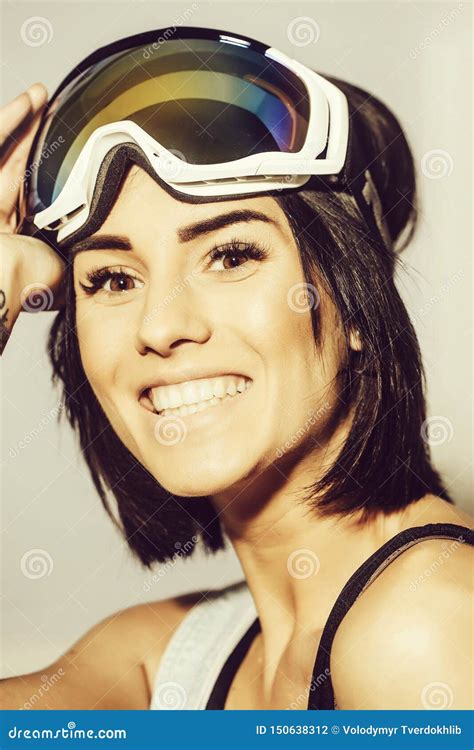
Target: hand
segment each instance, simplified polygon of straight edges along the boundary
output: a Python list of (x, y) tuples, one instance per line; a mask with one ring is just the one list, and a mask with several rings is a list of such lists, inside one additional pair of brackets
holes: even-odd
[(17, 204), (21, 182), (24, 178), (27, 158), (40, 121), (43, 108), (48, 98), (47, 89), (40, 83), (36, 83), (5, 106), (0, 109), (0, 325), (0, 355), (5, 347), (16, 319), (22, 310), (33, 312), (46, 309), (51, 310), (57, 309), (63, 304), (62, 287), (64, 264), (59, 255), (46, 243), (35, 237), (24, 236), (17, 233)]

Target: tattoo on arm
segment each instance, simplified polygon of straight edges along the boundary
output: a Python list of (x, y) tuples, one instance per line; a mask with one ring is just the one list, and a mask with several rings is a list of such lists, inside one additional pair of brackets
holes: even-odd
[(6, 304), (6, 297), (4, 291), (0, 289), (0, 355), (2, 355), (11, 332), (6, 326), (6, 323), (9, 310), (7, 307), (3, 313), (2, 311)]

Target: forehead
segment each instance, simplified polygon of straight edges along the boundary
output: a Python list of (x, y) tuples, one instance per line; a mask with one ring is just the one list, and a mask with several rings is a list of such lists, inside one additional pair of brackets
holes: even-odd
[[(100, 233), (117, 232), (130, 233), (134, 228), (150, 226), (156, 229), (158, 221), (162, 232), (166, 227), (171, 230), (195, 222), (235, 210), (249, 209), (263, 213), (289, 231), (289, 226), (284, 212), (274, 198), (264, 195), (227, 200), (196, 203), (178, 199), (169, 193), (143, 169), (138, 165), (133, 164), (125, 175), (112, 208), (101, 227)], [(268, 224), (268, 232), (272, 225)]]

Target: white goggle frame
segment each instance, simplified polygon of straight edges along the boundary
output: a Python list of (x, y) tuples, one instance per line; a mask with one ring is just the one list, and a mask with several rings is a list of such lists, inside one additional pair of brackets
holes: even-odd
[[(61, 191), (50, 206), (34, 215), (33, 223), (39, 229), (57, 231), (56, 242), (61, 243), (85, 224), (89, 216), (98, 172), (105, 157), (112, 148), (125, 143), (134, 143), (141, 149), (158, 177), (177, 191), (189, 196), (206, 197), (247, 194), (303, 186), (312, 175), (337, 175), (343, 168), (346, 158), (349, 133), (349, 112), (347, 99), (343, 92), (324, 77), (273, 48), (268, 48), (265, 53), (268, 57), (285, 66), (299, 77), (305, 84), (309, 95), (310, 115), (305, 143), (298, 153), (264, 152), (229, 162), (208, 165), (186, 163), (185, 157), (167, 149), (131, 120), (117, 121), (98, 128), (91, 134), (81, 151)], [(326, 147), (325, 158), (317, 158)]]

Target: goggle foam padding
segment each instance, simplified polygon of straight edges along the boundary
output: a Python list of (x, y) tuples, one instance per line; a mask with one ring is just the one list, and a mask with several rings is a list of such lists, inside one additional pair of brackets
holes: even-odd
[[(194, 204), (228, 201), (254, 197), (258, 197), (259, 193), (241, 193), (233, 195), (211, 196), (191, 196), (176, 190), (158, 176), (142, 150), (137, 144), (131, 142), (114, 146), (105, 156), (100, 166), (96, 180), (89, 216), (85, 224), (66, 238), (60, 244), (60, 249), (65, 252), (73, 244), (99, 230), (113, 207), (126, 172), (132, 164), (138, 165), (156, 182), (173, 197), (182, 202)], [(265, 190), (265, 195), (280, 195), (287, 192), (294, 192), (291, 188)]]

